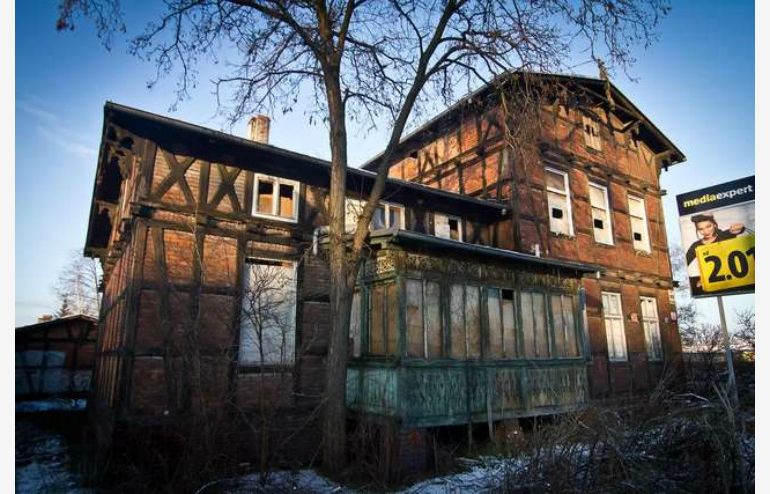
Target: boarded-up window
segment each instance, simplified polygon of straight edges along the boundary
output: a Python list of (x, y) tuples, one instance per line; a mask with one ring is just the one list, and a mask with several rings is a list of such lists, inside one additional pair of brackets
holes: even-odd
[(257, 212), (265, 214), (273, 214), (273, 182), (268, 180), (261, 179), (258, 180), (257, 193)]
[(495, 358), (500, 358), (504, 356), (503, 347), (503, 330), (501, 304), (500, 290), (496, 288), (489, 288), (487, 292), (488, 330), (489, 328), (489, 349), (490, 357)]
[(524, 353), (525, 358), (546, 358), (550, 356), (549, 347), (549, 340), (545, 307), (545, 297), (542, 293), (522, 291), (521, 296), (522, 326)]
[(479, 287), (474, 286), (452, 285), (451, 290), (450, 310), (452, 357), (460, 359), (467, 358), (481, 358), (481, 311)]
[(442, 330), (440, 292), (440, 287), (439, 283), (427, 281), (425, 284), (424, 310), (427, 347), (427, 358), (440, 358), (443, 356), (442, 347)]
[(441, 334), (440, 287), (439, 283), (419, 280), (406, 280), (407, 299), (406, 308), (407, 340), (407, 354), (412, 357), (431, 358), (441, 357), (442, 353)]
[(450, 313), (451, 335), (451, 357), (457, 359), (466, 359), (465, 321), (464, 312), (464, 287), (461, 285), (451, 285), (450, 290)]
[(407, 338), (407, 355), (413, 357), (425, 357), (425, 346), (423, 312), (423, 284), (421, 280), (414, 280), (408, 279), (406, 282), (406, 316)]
[(254, 200), (252, 214), (260, 216), (268, 216), (291, 221), (296, 221), (298, 213), (298, 196), (299, 186), (298, 182), (262, 175), (255, 175)]
[(516, 348), (515, 329), (514, 290), (488, 288), (488, 295), (487, 304), (489, 327), (489, 341), (490, 355), (492, 358), (515, 357), (517, 353)]
[(553, 319), (554, 349), (556, 357), (575, 357), (579, 356), (574, 310), (574, 297), (563, 295), (551, 295), (551, 311)]
[(476, 359), (481, 357), (481, 330), (480, 319), (481, 313), (479, 288), (475, 286), (465, 286), (465, 307), (466, 329), (466, 335), (468, 343), (468, 358)]
[(385, 343), (385, 317), (386, 289), (385, 285), (375, 285), (370, 292), (369, 337), (369, 353), (376, 355), (384, 355), (386, 350)]
[(508, 358), (517, 357), (516, 343), (514, 290), (502, 290), (503, 337), (504, 347), (504, 355)]
[(361, 354), (361, 293), (357, 289), (353, 294), (351, 307), (350, 324), (350, 344), (352, 351), (354, 357), (359, 357)]
[(244, 365), (292, 365), (294, 361), (296, 293), (295, 264), (291, 262), (270, 260), (254, 259), (246, 262), (244, 277), (243, 304), (242, 308), (239, 353), (239, 364)]
[(398, 321), (399, 309), (398, 292), (396, 283), (389, 283), (387, 286), (387, 315), (386, 320), (387, 352), (390, 355), (398, 355), (400, 339)]

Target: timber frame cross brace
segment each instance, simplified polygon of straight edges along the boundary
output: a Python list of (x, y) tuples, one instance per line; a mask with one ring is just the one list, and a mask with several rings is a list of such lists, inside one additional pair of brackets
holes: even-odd
[(167, 151), (163, 151), (163, 154), (170, 171), (169, 175), (164, 178), (155, 191), (154, 195), (156, 200), (160, 200), (163, 196), (174, 184), (178, 184), (184, 195), (188, 205), (195, 206), (195, 199), (185, 177), (185, 173), (195, 160), (194, 156), (187, 158), (181, 163), (177, 161), (176, 157)]
[(219, 203), (223, 200), (226, 195), (229, 198), (234, 211), (237, 212), (241, 212), (242, 208), (235, 189), (235, 182), (241, 171), (240, 169), (234, 168), (229, 171), (224, 165), (218, 164), (216, 165), (221, 177), (221, 183), (216, 193), (209, 204), (210, 208), (216, 208)]

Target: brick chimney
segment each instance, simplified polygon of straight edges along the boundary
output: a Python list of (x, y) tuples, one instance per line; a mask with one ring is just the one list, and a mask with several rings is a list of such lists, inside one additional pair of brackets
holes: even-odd
[(270, 122), (270, 117), (263, 115), (258, 115), (251, 118), (248, 123), (248, 138), (257, 142), (265, 144), (268, 144), (269, 140)]

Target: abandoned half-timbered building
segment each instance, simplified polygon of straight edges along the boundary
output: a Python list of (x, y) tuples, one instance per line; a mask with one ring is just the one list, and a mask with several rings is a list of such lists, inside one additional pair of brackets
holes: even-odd
[[(505, 120), (486, 87), (405, 138), (372, 222), (368, 253), (353, 298), (346, 400), (352, 417), (393, 423), (413, 444), (431, 427), (496, 421), (580, 409), (592, 399), (613, 398), (651, 389), (680, 352), (659, 184), (660, 169), (685, 160), (681, 152), (614, 87), (605, 81), (574, 77), (558, 79), (581, 97), (552, 103), (540, 140), (538, 165), (524, 169), (505, 142)], [(329, 289), (325, 257), (324, 212), (329, 184), (329, 162), (268, 145), (269, 119), (254, 117), (246, 139), (107, 102), (85, 253), (103, 260), (104, 278), (92, 412), (108, 437), (115, 427), (168, 423), (191, 412), (227, 404), (247, 418), (269, 415), (292, 440), (276, 445), (313, 455), (318, 445), (317, 409), (321, 403), (329, 326)], [(353, 227), (359, 206), (374, 182), (373, 164), (348, 171), (348, 221)]]

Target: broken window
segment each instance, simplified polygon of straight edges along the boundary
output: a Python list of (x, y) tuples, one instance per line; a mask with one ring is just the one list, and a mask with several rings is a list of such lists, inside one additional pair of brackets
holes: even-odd
[(594, 234), (594, 238), (597, 242), (610, 245), (613, 243), (611, 222), (607, 188), (593, 183), (589, 183), (589, 194), (592, 214)]
[(629, 215), (630, 219), (633, 245), (636, 250), (649, 253), (651, 251), (647, 226), (644, 199), (630, 195), (628, 196), (629, 208)]
[[(370, 225), (370, 229), (375, 230), (379, 229), (392, 228), (401, 229), (405, 223), (404, 217), (405, 211), (403, 206), (387, 203), (381, 203), (374, 211)], [(346, 198), (345, 227), (347, 232), (352, 233), (355, 229), (358, 219), (362, 213), (365, 202), (361, 200), (354, 199)]]
[(554, 169), (546, 168), (545, 172), (547, 196), (549, 215), (550, 230), (555, 233), (566, 235), (572, 235), (571, 208), (569, 195), (568, 174)]
[(244, 281), (239, 350), (239, 364), (244, 365), (292, 365), (294, 361), (295, 335), (296, 288), (295, 263), (275, 260), (248, 259), (244, 271)]
[(298, 182), (272, 177), (260, 175), (255, 175), (255, 190), (252, 214), (256, 216), (272, 217), (288, 221), (296, 221), (298, 213), (298, 196), (299, 186)]
[(595, 120), (587, 116), (582, 116), (583, 124), (583, 132), (585, 144), (589, 147), (596, 150), (602, 150), (602, 143), (599, 130), (599, 123)]
[(626, 339), (624, 329), (623, 318), (620, 293), (602, 292), (602, 307), (607, 339), (609, 360), (614, 361), (624, 361), (628, 360), (627, 353)]
[(642, 323), (644, 331), (647, 352), (649, 360), (658, 360), (662, 359), (662, 349), (656, 299), (652, 297), (640, 297), (641, 307)]
[(438, 213), (434, 213), (434, 235), (441, 238), (446, 238), (458, 241), (462, 241), (462, 228), (461, 219), (458, 217), (445, 215)]

